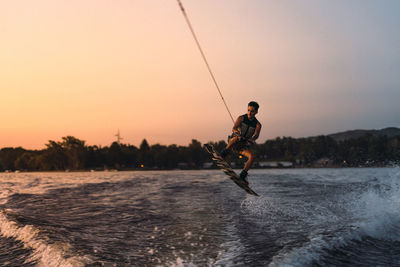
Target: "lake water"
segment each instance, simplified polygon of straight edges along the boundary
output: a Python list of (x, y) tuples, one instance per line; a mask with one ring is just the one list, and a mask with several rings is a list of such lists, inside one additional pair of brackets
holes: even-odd
[(250, 185), (261, 197), (255, 197), (247, 194), (226, 177), (220, 170), (192, 171), (89, 172), (71, 173), (0, 173), (0, 266), (400, 266), (400, 168), (365, 168), (361, 169), (309, 169), (251, 170), (249, 177)]

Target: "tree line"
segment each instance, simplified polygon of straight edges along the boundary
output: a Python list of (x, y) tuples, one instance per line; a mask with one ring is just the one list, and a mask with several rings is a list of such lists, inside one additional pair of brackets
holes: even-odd
[[(201, 143), (194, 138), (188, 146), (180, 146), (173, 144), (168, 146), (157, 144), (149, 145), (145, 138), (138, 147), (115, 142), (108, 146), (103, 147), (86, 145), (84, 141), (72, 136), (66, 136), (60, 141), (50, 141), (46, 144), (46, 148), (41, 150), (27, 150), (21, 147), (11, 148), (1, 148), (0, 153), (0, 171), (13, 171), (17, 170), (30, 171), (98, 170), (106, 170), (113, 169), (122, 170), (145, 169), (202, 169), (205, 163), (210, 162), (210, 156), (203, 148)], [(309, 167), (324, 166), (341, 167), (346, 166), (350, 167), (367, 166), (386, 166), (399, 163), (400, 159), (400, 136), (389, 137), (385, 136), (375, 136), (368, 134), (361, 137), (338, 142), (328, 136), (321, 136), (309, 138), (278, 137), (253, 146), (256, 156), (255, 167), (262, 166), (261, 162), (272, 161), (284, 161), (291, 162), (294, 167)], [(235, 154), (228, 156), (228, 160), (235, 163), (235, 166), (241, 167), (245, 163), (245, 158), (240, 158)], [(225, 140), (212, 143), (220, 152), (226, 145)]]

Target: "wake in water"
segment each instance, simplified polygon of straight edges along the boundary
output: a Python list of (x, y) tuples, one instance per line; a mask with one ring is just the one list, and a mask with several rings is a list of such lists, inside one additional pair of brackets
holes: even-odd
[(8, 217), (5, 211), (0, 211), (0, 232), (3, 237), (12, 238), (23, 243), (24, 247), (31, 250), (31, 252), (25, 261), (24, 264), (30, 263), (45, 267), (48, 266), (75, 266), (80, 267), (92, 262), (89, 256), (67, 256), (70, 248), (69, 244), (59, 242), (52, 244), (46, 241), (44, 237), (40, 237), (40, 231), (31, 225), (19, 226), (16, 222), (9, 219), (10, 215)]
[(261, 197), (248, 196), (219, 171), (197, 171), (98, 173), (1, 174), (0, 183), (0, 265), (15, 266), (251, 266), (400, 266), (400, 171), (395, 168), (380, 169), (334, 169), (254, 170), (250, 181)]
[[(268, 224), (268, 231), (275, 232), (286, 228), (287, 236), (281, 236), (277, 241), (282, 244), (282, 248), (277, 254), (273, 256), (269, 266), (315, 266), (340, 265), (353, 266), (400, 265), (400, 185), (399, 181), (400, 173), (398, 169), (392, 169), (388, 176), (367, 177), (361, 182), (350, 182), (355, 179), (349, 179), (347, 183), (339, 184), (328, 180), (324, 182), (318, 181), (299, 187), (304, 192), (303, 196), (295, 201), (266, 197), (262, 199), (248, 198), (243, 201), (241, 205), (245, 211), (259, 219), (259, 225)], [(296, 188), (285, 192), (292, 195), (296, 193)], [(318, 193), (313, 188), (318, 189)]]

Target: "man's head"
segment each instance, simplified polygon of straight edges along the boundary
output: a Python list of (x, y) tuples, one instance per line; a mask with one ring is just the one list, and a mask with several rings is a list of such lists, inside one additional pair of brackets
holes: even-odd
[(257, 102), (253, 101), (252, 101), (248, 103), (248, 106), (250, 106), (254, 107), (257, 112), (258, 112), (259, 106), (259, 104)]
[(257, 102), (253, 101), (252, 101), (248, 103), (248, 113), (247, 111), (249, 119), (253, 119), (258, 112), (259, 106)]

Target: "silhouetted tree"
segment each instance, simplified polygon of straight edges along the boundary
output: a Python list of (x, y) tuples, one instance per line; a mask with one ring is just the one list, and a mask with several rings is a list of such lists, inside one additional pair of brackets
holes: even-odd
[(20, 147), (14, 148), (9, 148), (11, 147), (7, 148), (2, 148), (0, 151), (0, 169), (3, 170), (15, 170), (15, 162), (22, 154), (26, 152), (26, 150)]
[[(106, 168), (131, 169), (140, 168), (141, 163), (146, 168), (170, 169), (177, 168), (179, 163), (187, 163), (190, 168), (201, 168), (204, 162), (210, 162), (210, 156), (203, 148), (201, 143), (195, 139), (187, 146), (170, 145), (166, 146), (158, 144), (150, 146), (145, 138), (138, 148), (131, 145), (120, 144), (115, 142), (108, 147), (86, 146), (85, 142), (72, 136), (65, 136), (60, 142), (49, 140), (44, 150), (26, 150), (20, 147), (0, 149), (0, 171), (21, 169), (22, 170), (78, 170), (91, 168), (100, 169)], [(278, 137), (272, 140), (268, 140), (262, 144), (258, 144), (253, 147), (259, 161), (266, 160), (301, 162), (301, 166), (313, 166), (320, 158), (328, 158), (338, 166), (382, 166), (392, 163), (400, 163), (400, 136), (389, 137), (385, 136), (375, 136), (368, 134), (360, 137), (337, 142), (329, 136), (319, 136), (311, 138), (304, 138)], [(244, 163), (244, 159), (240, 159), (233, 153), (227, 158), (240, 166)], [(227, 145), (225, 141), (212, 143), (219, 152)]]
[(85, 141), (80, 140), (72, 136), (65, 136), (67, 137), (62, 137), (62, 139), (61, 146), (67, 159), (67, 167), (70, 169), (75, 170), (84, 169), (86, 160), (87, 150), (85, 146)]

